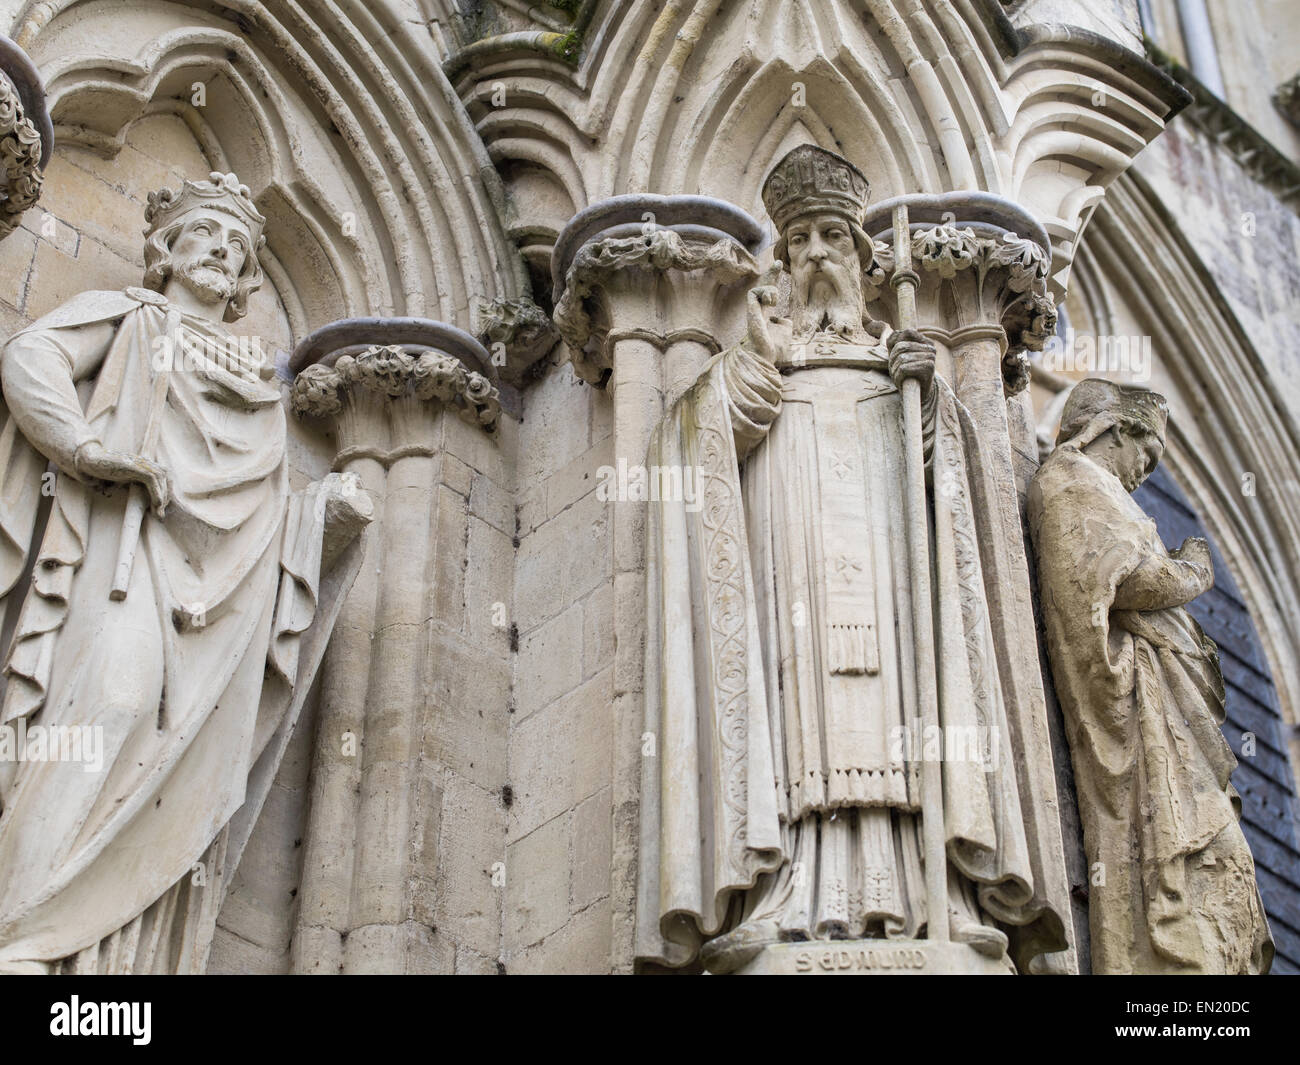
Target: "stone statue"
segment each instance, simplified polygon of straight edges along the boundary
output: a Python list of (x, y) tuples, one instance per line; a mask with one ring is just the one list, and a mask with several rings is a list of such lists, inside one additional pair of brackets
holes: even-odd
[[(1009, 971), (1011, 959), (1022, 968), (1044, 953), (1066, 950), (1066, 899), (1045, 901), (1035, 888), (1037, 854), (1023, 818), (980, 565), (978, 532), (966, 469), (973, 423), (935, 369), (935, 348), (920, 334), (865, 320), (863, 274), (873, 268), (873, 244), (861, 228), (868, 182), (847, 160), (806, 145), (787, 154), (764, 183), (764, 203), (780, 234), (775, 253), (791, 276), (789, 316), (772, 316), (778, 290), (764, 285), (750, 292), (748, 341), (716, 356), (655, 431), (646, 465), (651, 469), (695, 468), (696, 507), (653, 503), (648, 518), (647, 724), (656, 756), (644, 758), (637, 953), (642, 959), (679, 967), (700, 956), (711, 972), (735, 971), (774, 943), (819, 940), (874, 940), (919, 943), (935, 925), (925, 892), (919, 761), (942, 758), (942, 834), (947, 888), (941, 938), (959, 946), (958, 971)], [(900, 383), (909, 376), (921, 381), (933, 546), (931, 557), (940, 734), (920, 728), (910, 587)]]
[[(234, 175), (216, 174), (148, 198), (145, 288), (84, 293), (15, 335), (3, 349), (0, 373), (8, 414), (0, 439), (0, 591), (6, 592), (5, 635), (13, 633), (4, 672), (0, 771), (0, 971), (66, 972), (201, 971), (226, 883), (251, 832), (360, 557), (360, 533), (371, 517), (369, 497), (335, 475), (291, 493), (286, 458), (286, 423), (280, 389), (258, 347), (239, 342), (220, 323), (240, 318), (263, 276), (258, 258), (264, 220)], [(56, 737), (83, 739), (96, 758), (78, 760), (52, 754)]]
[(1192, 537), (1174, 552), (1167, 551), (1151, 521), (1130, 495), (1157, 466), (1164, 451), (1167, 409), (1164, 397), (1146, 389), (1091, 378), (1076, 385), (1064, 405), (1056, 448), (1036, 474), (1027, 497), (1053, 676), (1065, 717), (1091, 876), (1089, 902), (1093, 970), (1102, 973), (1264, 973), (1274, 950), (1256, 883), (1252, 857), (1238, 822), (1240, 801), (1229, 779), (1237, 763), (1220, 729), (1224, 719), (1224, 687), (1216, 648), (1185, 607), (1214, 585), (1208, 543)]

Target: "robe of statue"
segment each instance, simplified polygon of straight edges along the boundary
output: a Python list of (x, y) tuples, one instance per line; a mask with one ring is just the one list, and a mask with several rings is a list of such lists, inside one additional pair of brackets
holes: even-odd
[(0, 579), (9, 595), (10, 644), (2, 714), (4, 724), (101, 727), (104, 765), (98, 773), (70, 761), (22, 761), (0, 812), (0, 971), (192, 971), (202, 969), (222, 896), (274, 775), (360, 554), (355, 540), (321, 573), (327, 494), (325, 481), (291, 494), (285, 458), (286, 427), (279, 388), (251, 368), (203, 361), (170, 373), (155, 457), (171, 476), (172, 499), (163, 522), (146, 512), (125, 601), (109, 601), (127, 497), (125, 485), (104, 491), (58, 471), (42, 536), (28, 559), (47, 454), (66, 470), (78, 445), (88, 438), (133, 455), (141, 451), (161, 336), (225, 342), (229, 334), (202, 317), (172, 314), (156, 292), (87, 292), (16, 335), (4, 349), (2, 371), (9, 418), (0, 437), (0, 458), (7, 472), (0, 501)]
[(1187, 564), (1171, 559), (1153, 523), (1116, 477), (1081, 451), (1115, 422), (1103, 415), (1077, 436), (1057, 447), (1035, 476), (1029, 495), (1029, 519), (1038, 557), (1039, 583), (1057, 693), (1064, 712), (1088, 860), (1091, 866), (1089, 902), (1093, 970), (1108, 973), (1261, 973), (1270, 967), (1273, 946), (1255, 880), (1253, 859), (1238, 823), (1240, 799), (1228, 779), (1238, 763), (1223, 735), (1224, 687), (1216, 647), (1183, 606), (1152, 602), (1149, 609), (1119, 609), (1115, 603), (1125, 581), (1145, 562), (1155, 558), (1174, 568)]
[[(646, 466), (697, 468), (699, 505), (652, 503), (647, 521), (648, 611), (645, 730), (657, 736), (656, 756), (644, 758), (637, 956), (676, 967), (693, 961), (703, 941), (743, 919), (775, 919), (783, 938), (919, 938), (928, 919), (921, 854), (919, 758), (940, 754), (920, 727), (914, 656), (901, 398), (888, 373), (885, 345), (854, 345), (826, 333), (786, 351), (775, 368), (742, 345), (719, 354), (671, 410), (652, 438)], [(926, 405), (928, 471), (933, 480), (931, 555), (940, 722), (945, 739), (966, 740), (976, 749), (943, 751), (942, 775), (950, 908), (964, 921), (1011, 926), (1011, 955), (1022, 968), (1043, 952), (1066, 950), (1067, 899), (1044, 899), (1018, 795), (1014, 755), (992, 638), (966, 467), (972, 422), (945, 383), (937, 379)]]

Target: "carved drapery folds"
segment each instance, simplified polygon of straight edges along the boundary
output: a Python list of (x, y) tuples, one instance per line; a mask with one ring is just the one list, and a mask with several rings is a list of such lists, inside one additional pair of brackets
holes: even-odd
[(17, 225), (23, 213), (38, 201), (42, 184), (42, 171), (48, 161), (53, 145), (52, 125), (44, 103), (44, 93), (35, 68), (24, 52), (8, 39), (0, 37), (0, 239), (9, 234)]
[[(634, 467), (644, 464), (651, 435), (667, 407), (699, 374), (706, 363), (741, 328), (745, 287), (759, 274), (754, 256), (763, 240), (763, 229), (750, 215), (729, 203), (704, 197), (631, 195), (600, 201), (576, 215), (559, 235), (552, 260), (556, 323), (566, 342), (576, 375), (605, 389), (613, 403), (613, 460)], [(614, 809), (634, 810), (640, 787), (639, 738), (643, 729), (645, 618), (645, 503), (627, 500), (612, 507), (614, 554)], [(615, 969), (631, 970), (637, 847), (634, 831), (615, 839), (611, 877)]]
[(1238, 822), (1240, 800), (1229, 779), (1238, 761), (1223, 734), (1225, 686), (1216, 646), (1185, 607), (1214, 584), (1214, 569), (1207, 541), (1193, 537), (1170, 551), (1131, 493), (1151, 473), (1164, 450), (1168, 407), (1162, 395), (1092, 377), (1075, 387), (1064, 404), (1057, 446), (1033, 479), (1027, 512), (1035, 544), (1051, 668), (1065, 718), (1091, 877), (1089, 896), (1093, 972), (1108, 974), (1254, 974), (1268, 972), (1274, 949), (1256, 882), (1253, 859)]
[(1056, 898), (1064, 891), (1065, 872), (1059, 861), (1058, 799), (1049, 777), (1028, 769), (1053, 764), (1023, 524), (1024, 493), (1037, 463), (1028, 391), (1028, 350), (1039, 350), (1056, 323), (1048, 286), (1053, 248), (1044, 227), (1022, 206), (986, 193), (953, 193), (935, 196), (913, 195), (870, 206), (863, 227), (878, 249), (880, 275), (869, 279), (869, 312), (895, 322), (892, 217), (899, 199), (908, 205), (919, 328), (939, 345), (939, 367), (970, 414), (974, 430), (973, 501), (981, 526), (981, 553), (999, 674), (1008, 679), (1008, 723), (1019, 759), (1018, 772), (1023, 805), (1038, 825), (1037, 838), (1052, 840), (1053, 858), (1043, 866), (1062, 882), (1048, 887)]

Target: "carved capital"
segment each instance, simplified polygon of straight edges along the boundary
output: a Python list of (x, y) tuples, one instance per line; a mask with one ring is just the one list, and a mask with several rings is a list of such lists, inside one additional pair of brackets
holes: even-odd
[[(1055, 329), (1056, 312), (1047, 287), (1051, 264), (1050, 243), (1043, 229), (1018, 206), (986, 194), (956, 194), (904, 197), (909, 203), (912, 259), (918, 274), (918, 312), (923, 326), (951, 336), (981, 325), (1001, 328), (1006, 339), (1002, 370), (1007, 395), (1013, 395), (1028, 387), (1028, 351), (1039, 351)], [(893, 271), (893, 232), (887, 228), (895, 201), (889, 201), (871, 210), (866, 223), (876, 245), (876, 265), (867, 278), (866, 295), (869, 302), (880, 302), (892, 314), (889, 280)]]
[[(664, 337), (690, 331), (712, 337), (717, 328), (712, 297), (717, 288), (756, 278), (759, 271), (754, 256), (764, 233), (756, 221), (734, 205), (704, 197), (632, 195), (603, 200), (575, 216), (557, 241), (552, 266), (557, 301), (553, 318), (567, 345), (576, 374), (594, 384), (602, 383), (612, 365), (611, 333), (634, 331), (647, 336)], [(670, 300), (656, 299), (656, 286), (663, 280), (673, 287)]]
[[(353, 458), (370, 457), (387, 466), (403, 455), (435, 453), (427, 431), (436, 409), (446, 409), (490, 433), (494, 431), (500, 416), (500, 392), (488, 375), (487, 352), (471, 336), (445, 324), (415, 319), (356, 319), (333, 323), (308, 337), (294, 352), (289, 365), (298, 370), (290, 394), (291, 409), (301, 418), (332, 418), (338, 431), (340, 448), (334, 467), (341, 468)], [(358, 338), (367, 335), (389, 343), (357, 343)]]
[[(600, 297), (602, 288), (613, 273), (637, 269), (660, 271), (706, 272), (714, 284), (728, 284), (758, 276), (757, 264), (750, 253), (730, 239), (721, 239), (712, 243), (684, 238), (675, 231), (662, 229), (643, 237), (614, 238), (586, 244), (579, 251), (568, 273), (565, 291), (555, 311), (555, 323), (567, 344), (578, 375), (593, 383), (598, 382), (609, 367), (608, 328), (594, 321), (589, 309), (589, 302)], [(594, 351), (588, 351), (594, 336), (597, 341)], [(641, 324), (628, 322), (628, 328), (637, 328)], [(664, 336), (664, 330), (647, 330)]]
[(35, 68), (27, 57), (12, 41), (0, 37), (0, 240), (16, 227), (23, 213), (38, 201), (42, 185), (42, 172), (52, 149), (52, 126), (45, 108), (43, 90)]
[(306, 368), (296, 377), (291, 394), (292, 409), (298, 415), (320, 417), (337, 413), (342, 407), (339, 391), (350, 387), (360, 388), (394, 399), (410, 394), (423, 401), (435, 401), (453, 409), (465, 420), (490, 430), (495, 428), (500, 413), (499, 390), (482, 374), (468, 369), (454, 357), (438, 351), (426, 351), (415, 355), (396, 345), (371, 347), (356, 356), (343, 355), (332, 366), (314, 365)]

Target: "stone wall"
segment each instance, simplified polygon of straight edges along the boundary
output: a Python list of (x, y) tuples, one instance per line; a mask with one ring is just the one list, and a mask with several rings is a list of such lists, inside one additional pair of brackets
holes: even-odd
[(508, 779), (512, 794), (507, 835), (503, 958), (508, 972), (601, 972), (609, 969), (611, 953), (610, 867), (613, 825), (612, 795), (614, 668), (612, 505), (597, 498), (598, 468), (613, 463), (611, 399), (576, 378), (570, 364), (549, 368), (549, 373), (526, 393), (520, 436), (519, 493), (514, 616), (518, 643), (509, 721)]
[[(1194, 249), (1264, 361), (1271, 379), (1281, 385), (1300, 376), (1300, 318), (1294, 311), (1300, 300), (1300, 273), (1293, 267), (1300, 258), (1300, 217), (1267, 188), (1252, 179), (1232, 156), (1190, 121), (1178, 119), (1135, 165), (1136, 174), (1149, 184), (1176, 228)], [(1282, 387), (1278, 391), (1295, 419), (1300, 419), (1300, 388)]]

